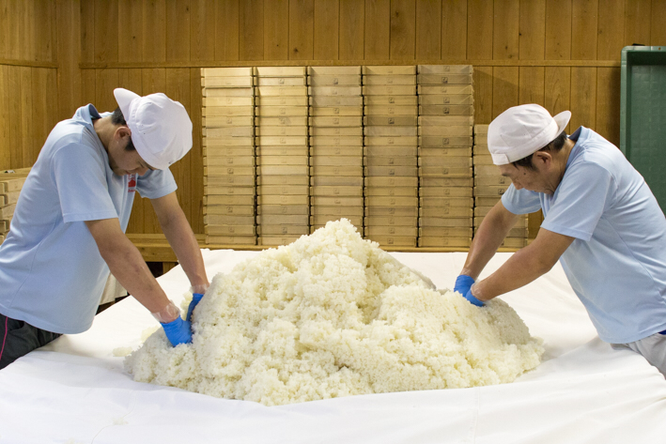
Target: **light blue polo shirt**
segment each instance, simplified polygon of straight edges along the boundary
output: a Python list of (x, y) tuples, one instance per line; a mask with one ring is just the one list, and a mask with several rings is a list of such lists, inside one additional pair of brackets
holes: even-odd
[(633, 342), (666, 329), (666, 219), (650, 189), (643, 178), (626, 159), (619, 149), (592, 130), (582, 127), (569, 137), (576, 142), (570, 154), (563, 179), (553, 195), (516, 189), (512, 184), (502, 198), (503, 205), (513, 214), (525, 214), (541, 209), (545, 217), (541, 227), (550, 231), (576, 238), (560, 259), (571, 286), (584, 305), (602, 340), (611, 343), (624, 343)]
[(159, 198), (176, 190), (175, 180), (169, 170), (151, 171), (142, 176), (132, 175), (116, 176), (110, 168), (108, 156), (93, 127), (92, 120), (101, 116), (91, 104), (78, 109), (73, 118), (58, 123), (48, 137), (21, 191), (7, 238), (0, 248), (0, 313), (12, 318), (19, 319), (39, 328), (58, 333), (80, 333), (89, 328), (96, 313), (109, 271), (84, 221), (118, 218), (122, 229), (126, 230), (136, 192), (147, 198)]

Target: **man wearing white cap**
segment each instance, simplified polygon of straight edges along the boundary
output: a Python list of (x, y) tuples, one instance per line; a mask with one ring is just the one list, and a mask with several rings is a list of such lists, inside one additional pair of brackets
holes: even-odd
[[(572, 114), (568, 110), (553, 117), (542, 106), (530, 104), (510, 108), (496, 118), (488, 127), (488, 148), (502, 175), (512, 180), (512, 185), (484, 219), (472, 243), (464, 267), (453, 288), (474, 304), (482, 307), (486, 301), (527, 284), (547, 272), (559, 259), (573, 289), (584, 305), (601, 339), (616, 347), (627, 347), (641, 354), (666, 375), (666, 230), (666, 219), (648, 185), (617, 148), (592, 130), (581, 127), (568, 137), (564, 131)], [(542, 210), (544, 219), (537, 236), (531, 244), (517, 252), (496, 271), (485, 279), (475, 282), (478, 277), (520, 215)]]
[[(184, 107), (160, 92), (143, 97), (119, 87), (113, 91), (119, 107), (112, 113), (101, 114), (90, 104), (79, 108), (72, 118), (58, 123), (49, 135), (22, 189), (7, 238), (0, 248), (0, 368), (63, 334), (79, 333), (89, 329), (97, 310), (109, 272), (143, 305), (160, 321), (168, 339), (173, 345), (190, 342), (192, 334), (189, 320), (193, 309), (209, 285), (196, 239), (176, 198), (176, 183), (168, 167), (186, 154), (192, 146), (192, 124)], [(136, 192), (150, 199), (163, 231), (190, 281), (194, 295), (186, 320), (181, 319), (180, 311), (168, 298), (152, 275), (141, 255), (125, 234)]]

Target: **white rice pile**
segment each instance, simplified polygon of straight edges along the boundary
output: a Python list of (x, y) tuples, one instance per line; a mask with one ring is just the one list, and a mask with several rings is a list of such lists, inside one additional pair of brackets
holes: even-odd
[(513, 309), (501, 300), (490, 301), (483, 309), (473, 306), (457, 293), (447, 290), (436, 291), (419, 275), (401, 264), (371, 241), (363, 240), (350, 223), (345, 219), (333, 222), (289, 245), (264, 251), (254, 258), (238, 265), (227, 275), (218, 274), (193, 316), (193, 344), (172, 347), (160, 328), (124, 361), (136, 381), (176, 387), (213, 396), (254, 401), (267, 405), (277, 405), (351, 395), (414, 390), (457, 388), (512, 382), (521, 374), (537, 366), (543, 353), (541, 341), (530, 336), (528, 329)]

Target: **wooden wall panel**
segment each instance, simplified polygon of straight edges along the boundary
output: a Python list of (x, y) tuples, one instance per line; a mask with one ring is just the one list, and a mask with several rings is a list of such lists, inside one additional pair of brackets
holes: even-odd
[(441, 56), (443, 60), (467, 60), (468, 10), (467, 0), (442, 1), (442, 16), (441, 20), (442, 26), (442, 33)]
[(467, 9), (467, 22), (468, 26), (467, 31), (467, 59), (489, 60), (493, 58), (494, 34), (493, 20), (494, 10), (493, 2), (481, 0), (468, 0)]
[(545, 53), (546, 21), (546, 0), (520, 0), (519, 9), (519, 57), (523, 60), (543, 60)]
[[(613, 142), (619, 143), (619, 64), (622, 47), (631, 43), (666, 44), (666, 2), (659, 0), (205, 0), (58, 0), (54, 2), (0, 0), (0, 68), (0, 125), (11, 130), (0, 133), (0, 168), (21, 167), (33, 161), (46, 135), (57, 121), (71, 116), (77, 107), (89, 102), (106, 111), (115, 108), (112, 89), (121, 85), (142, 95), (162, 90), (178, 96), (190, 113), (194, 126), (194, 144), (191, 154), (173, 168), (179, 182), (178, 195), (197, 234), (203, 232), (201, 205), (203, 191), (201, 149), (201, 104), (199, 68), (203, 66), (241, 66), (278, 65), (466, 63), (474, 64), (475, 122), (486, 123), (510, 105), (537, 101), (554, 113), (570, 108), (574, 114), (569, 133), (579, 124), (592, 127)], [(148, 203), (139, 201), (129, 229), (135, 232), (156, 232), (156, 222)]]
[[(217, 13), (217, 3), (210, 0), (191, 0), (190, 5), (191, 14), (190, 39), (190, 57), (192, 61), (212, 61), (216, 59), (215, 54), (216, 44), (222, 40), (226, 45), (226, 40), (218, 34), (231, 28), (235, 37), (232, 41), (236, 43), (235, 47), (236, 55), (238, 50), (238, 44), (237, 40), (238, 32), (238, 15), (231, 16), (231, 20), (226, 20), (229, 15), (224, 13), (219, 19)], [(211, 35), (216, 37), (211, 39)]]
[(339, 13), (340, 9), (339, 0), (315, 0), (314, 7), (314, 25), (313, 58), (316, 60), (337, 60), (339, 51)]
[(650, 34), (651, 26), (649, 26), (651, 18), (652, 0), (634, 0), (625, 2), (625, 14), (624, 37), (624, 41), (626, 45), (631, 45), (635, 43), (646, 45), (650, 44)]
[(364, 57), (365, 42), (364, 44), (365, 3), (357, 0), (340, 0), (340, 29), (339, 34), (340, 38), (339, 55), (339, 60), (362, 60)]
[(399, 61), (413, 60), (415, 56), (416, 20), (416, 10), (414, 0), (391, 0), (390, 39), (390, 52), (389, 56), (391, 60), (401, 60)]
[(363, 59), (369, 61), (382, 60), (389, 60), (390, 56), (390, 37), (391, 15), (391, 0), (365, 0), (365, 27), (364, 40), (365, 46), (364, 55)]
[(313, 43), (314, 37), (314, 0), (289, 0), (289, 56), (290, 60), (312, 60), (314, 56), (314, 47)]
[(493, 28), (492, 49), (493, 59), (508, 59), (513, 60), (518, 59), (519, 53), (519, 29), (520, 21), (515, 19), (520, 16), (520, 4), (519, 0), (505, 0), (501, 5), (493, 10)]
[(416, 29), (415, 42), (415, 55), (416, 59), (427, 60), (436, 60), (441, 58), (442, 36), (442, 2), (435, 0), (417, 0), (415, 14)]

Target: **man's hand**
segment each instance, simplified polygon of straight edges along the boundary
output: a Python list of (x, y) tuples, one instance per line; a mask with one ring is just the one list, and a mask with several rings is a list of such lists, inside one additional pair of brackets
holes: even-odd
[(191, 319), (194, 308), (196, 307), (203, 297), (205, 295), (201, 293), (193, 293), (193, 296), (191, 301), (189, 305), (186, 319), (189, 323), (193, 319)]
[(161, 323), (168, 339), (174, 347), (180, 344), (192, 342), (191, 322), (183, 320), (179, 315), (176, 319), (168, 323)]
[(475, 281), (473, 278), (467, 275), (459, 275), (456, 280), (454, 287), (454, 291), (459, 293), (464, 296), (466, 295)]
[(470, 286), (470, 289), (463, 295), (467, 301), (476, 306), (481, 307), (485, 305), (484, 302), (476, 298), (472, 293), (472, 290)]

